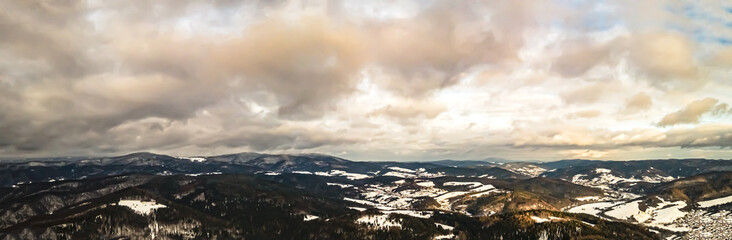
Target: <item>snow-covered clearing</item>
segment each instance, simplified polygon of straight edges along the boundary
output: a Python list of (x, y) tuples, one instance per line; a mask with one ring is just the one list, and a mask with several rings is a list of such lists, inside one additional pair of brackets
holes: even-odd
[(586, 197), (581, 197), (575, 198), (576, 200), (581, 201), (590, 201), (599, 200), (600, 198), (600, 196), (584, 196)]
[(339, 186), (341, 188), (349, 188), (354, 186), (350, 184), (333, 183), (327, 183), (328, 186)]
[(410, 169), (409, 169), (398, 167), (389, 167), (387, 168), (395, 171), (410, 173), (414, 173), (417, 171)]
[(371, 176), (365, 174), (355, 173), (351, 173), (341, 170), (332, 170), (328, 172), (315, 172), (315, 175), (324, 176), (340, 176), (345, 177), (350, 180), (356, 180), (370, 178)]
[(430, 181), (426, 181), (422, 182), (417, 182), (417, 185), (424, 187), (433, 187), (435, 186), (434, 182)]
[(391, 218), (390, 220), (388, 215), (366, 215), (368, 216), (363, 216), (356, 220), (357, 223), (361, 224), (365, 224), (375, 228), (384, 228), (397, 227), (401, 227), (400, 223), (392, 219)]
[(612, 210), (605, 212), (605, 214), (614, 218), (619, 219), (626, 220), (632, 218), (638, 222), (644, 222), (652, 217), (652, 216), (645, 212), (639, 210), (639, 206), (640, 200), (633, 201), (617, 205), (612, 207)]
[(569, 209), (568, 212), (573, 213), (584, 213), (592, 215), (596, 215), (599, 214), (603, 210), (616, 204), (609, 202), (599, 202), (597, 203), (593, 203), (581, 205), (574, 207)]
[(206, 159), (201, 157), (176, 157), (179, 159), (192, 161), (190, 162), (202, 162), (206, 161)]
[(455, 227), (444, 224), (439, 223), (435, 223), (437, 227), (441, 227), (446, 230), (450, 231), (454, 229), (454, 228)]
[(697, 202), (701, 208), (706, 208), (718, 205), (720, 205), (732, 202), (732, 195), (730, 196), (724, 197), (710, 200)]
[(415, 178), (416, 176), (416, 175), (408, 173), (392, 171), (390, 171), (383, 175), (384, 176), (390, 176), (404, 178)]
[(120, 200), (118, 203), (119, 206), (124, 206), (128, 207), (138, 214), (145, 215), (151, 214), (153, 210), (167, 207), (167, 206), (160, 204), (155, 203), (157, 202), (151, 201), (129, 200)]
[(483, 184), (479, 182), (446, 182), (442, 185), (445, 186), (466, 186), (475, 187), (482, 186)]
[(531, 216), (532, 220), (533, 220), (537, 223), (541, 223), (546, 222), (557, 220), (557, 221), (566, 220), (565, 218), (560, 218), (552, 216), (551, 216), (547, 219), (548, 218), (543, 218), (536, 216)]

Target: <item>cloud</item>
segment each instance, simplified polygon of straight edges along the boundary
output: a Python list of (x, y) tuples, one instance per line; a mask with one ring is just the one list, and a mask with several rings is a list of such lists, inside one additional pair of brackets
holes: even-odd
[(247, 34), (242, 38), (223, 43), (214, 53), (212, 71), (222, 71), (232, 78), (240, 78), (245, 86), (253, 88), (261, 88), (274, 94), (280, 106), (278, 110), (279, 115), (284, 118), (305, 119), (319, 117), (333, 100), (351, 93), (358, 82), (357, 73), (364, 63), (366, 50), (363, 36), (348, 27), (333, 26), (324, 19), (305, 19), (295, 23), (279, 20), (267, 21), (250, 28)]
[[(666, 81), (691, 82), (697, 85), (704, 83), (704, 78), (698, 78), (698, 73), (697, 64), (694, 59), (693, 55), (694, 49), (693, 43), (683, 35), (668, 31), (660, 32), (644, 33), (640, 34), (631, 41), (631, 59), (642, 72), (650, 77), (655, 83), (663, 85), (667, 85)], [(690, 84), (686, 84), (685, 87), (690, 87)]]
[(708, 113), (715, 109), (715, 107), (719, 101), (713, 98), (704, 98), (706, 99), (697, 100), (692, 102), (687, 105), (682, 109), (676, 112), (665, 115), (657, 125), (662, 127), (675, 125), (680, 124), (692, 124), (699, 123), (699, 119), (703, 114)]
[(566, 103), (575, 104), (587, 104), (594, 103), (598, 101), (607, 93), (611, 92), (617, 87), (614, 83), (610, 82), (593, 82), (577, 88), (562, 92), (559, 94)]
[(601, 111), (597, 110), (581, 110), (583, 111), (578, 111), (567, 115), (568, 118), (594, 118), (599, 117), (602, 113)]
[(596, 66), (604, 64), (612, 58), (613, 51), (617, 51), (616, 46), (617, 42), (594, 44), (588, 41), (574, 41), (572, 42), (567, 42), (563, 47), (564, 52), (552, 62), (551, 69), (566, 77), (574, 77), (581, 76)]
[(648, 134), (648, 138), (634, 139), (624, 144), (629, 146), (652, 147), (670, 147), (693, 148), (707, 148), (711, 147), (724, 148), (732, 148), (732, 125), (728, 124), (706, 124), (690, 128), (682, 128), (674, 129), (664, 132), (657, 132), (652, 134)]
[(563, 155), (567, 158), (580, 159), (597, 159), (602, 158), (608, 155), (608, 151), (599, 151), (587, 149), (583, 150), (584, 149), (578, 149), (574, 150), (564, 150), (559, 153)]
[[(613, 37), (609, 40), (600, 41), (591, 36), (584, 36), (557, 44), (561, 52), (551, 62), (551, 70), (565, 77), (570, 78), (585, 76), (592, 69), (603, 66), (612, 67), (625, 63), (629, 63), (630, 70), (637, 74), (637, 80), (647, 82), (663, 90), (693, 90), (704, 86), (708, 81), (693, 53), (697, 50), (695, 44), (687, 37), (675, 31), (665, 29), (639, 32), (632, 35), (622, 34)], [(724, 62), (725, 56), (721, 54), (714, 58), (713, 62)]]
[(325, 132), (318, 130), (299, 128), (294, 128), (282, 126), (278, 128), (261, 130), (251, 129), (244, 129), (214, 137), (210, 136), (205, 139), (199, 139), (200, 143), (195, 143), (198, 147), (207, 148), (236, 148), (245, 147), (253, 151), (298, 150), (311, 149), (326, 145), (329, 146), (336, 146), (344, 144), (352, 144), (358, 141), (358, 139), (342, 136), (340, 137), (335, 134)]
[[(373, 79), (388, 90), (407, 97), (420, 98), (433, 92), (456, 84), (460, 79), (462, 73), (479, 64), (499, 64), (517, 60), (517, 53), (523, 42), (522, 31), (532, 25), (532, 16), (526, 15), (535, 10), (533, 4), (523, 1), (516, 1), (515, 3), (441, 2), (431, 5), (412, 18), (388, 22), (373, 22), (371, 36), (372, 49), (376, 54), (376, 66), (372, 71), (377, 74)], [(491, 15), (490, 19), (486, 22), (485, 15)]]
[(368, 113), (368, 116), (384, 116), (403, 123), (406, 123), (412, 120), (421, 118), (426, 119), (432, 119), (447, 110), (447, 107), (441, 104), (433, 102), (402, 101), (395, 104), (390, 104)]
[(579, 154), (588, 149), (601, 152), (620, 151), (629, 148), (637, 147), (650, 149), (655, 148), (730, 148), (732, 145), (729, 140), (732, 139), (732, 124), (706, 124), (689, 128), (676, 128), (663, 131), (657, 129), (643, 128), (617, 131), (601, 128), (595, 128), (575, 127), (565, 124), (550, 123), (538, 131), (527, 131), (523, 128), (516, 128), (511, 134), (511, 147), (519, 149), (552, 149), (561, 150), (565, 153)]
[[(460, 156), (481, 158), (486, 155), (562, 157), (579, 156), (589, 148), (595, 157), (609, 158), (625, 152), (630, 155), (642, 148), (719, 147), (726, 138), (729, 108), (729, 47), (700, 38), (693, 27), (699, 23), (676, 11), (684, 6), (671, 2), (646, 2), (640, 19), (636, 5), (625, 2), (480, 1), (474, 2), (430, 1), (365, 2), (343, 1), (137, 1), (32, 1), (0, 2), (0, 43), (0, 156), (105, 155), (135, 151), (157, 151), (198, 155), (242, 151), (288, 152), (327, 152), (362, 158), (401, 159)], [(679, 108), (673, 104), (705, 96), (717, 102), (692, 104), (656, 122), (665, 109)], [(690, 128), (682, 123), (703, 123), (702, 116), (720, 125)], [(607, 113), (620, 108), (621, 118)]]
[(647, 110), (651, 108), (653, 104), (651, 96), (645, 93), (641, 92), (634, 95), (626, 100), (625, 107), (625, 111), (628, 112), (635, 112), (640, 111)]
[(710, 64), (716, 66), (725, 68), (731, 66), (732, 66), (732, 47), (726, 47), (722, 49), (721, 49), (715, 54), (711, 56), (709, 60)]

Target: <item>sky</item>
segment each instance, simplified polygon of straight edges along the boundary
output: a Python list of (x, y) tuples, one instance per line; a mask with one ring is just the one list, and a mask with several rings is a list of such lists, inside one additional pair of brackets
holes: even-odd
[(199, 156), (241, 152), (329, 154), (355, 160), (417, 160), (502, 158), (514, 160), (603, 159), (610, 160), (677, 158), (732, 158), (732, 1), (476, 1), (346, 0), (342, 1), (132, 0), (30, 0), (24, 1), (0, 0), (0, 65), (0, 158), (63, 156), (107, 156), (143, 151), (182, 156)]

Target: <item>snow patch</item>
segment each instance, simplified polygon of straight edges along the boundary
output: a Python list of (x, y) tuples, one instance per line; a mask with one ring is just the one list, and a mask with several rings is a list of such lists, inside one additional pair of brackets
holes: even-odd
[(495, 187), (489, 184), (490, 185), (485, 185), (475, 188), (471, 189), (470, 192), (480, 192), (492, 190), (496, 189)]
[(434, 182), (430, 181), (426, 181), (422, 182), (417, 182), (417, 185), (424, 187), (433, 187), (435, 186)]
[(533, 222), (540, 223), (547, 222), (551, 220), (545, 218), (541, 218), (537, 216), (531, 216), (531, 219), (535, 221)]
[(189, 174), (185, 174), (185, 176), (194, 176), (211, 175), (219, 175), (223, 173), (221, 172), (212, 172), (208, 173), (201, 173)]
[(328, 172), (315, 172), (315, 175), (322, 176), (340, 176), (345, 177), (350, 180), (357, 180), (361, 179), (370, 178), (370, 176), (365, 174), (354, 173), (350, 173), (342, 170), (332, 170)]
[(416, 173), (416, 171), (415, 170), (409, 169), (398, 167), (388, 167), (388, 169), (401, 172), (412, 173)]
[(384, 228), (397, 227), (401, 227), (400, 223), (392, 219), (391, 218), (390, 220), (388, 215), (366, 215), (368, 216), (363, 216), (357, 219), (356, 222), (360, 224), (364, 224), (368, 225), (372, 227), (381, 229)]
[(341, 188), (349, 188), (354, 186), (349, 184), (333, 183), (327, 183), (328, 186), (339, 186)]
[(350, 209), (356, 210), (358, 211), (362, 211), (360, 212), (367, 210), (366, 208), (356, 207), (347, 207)]
[(206, 159), (201, 157), (176, 157), (179, 159), (192, 161), (190, 162), (202, 162), (206, 161)]
[(721, 205), (732, 202), (732, 195), (729, 196), (720, 198), (704, 201), (697, 202), (701, 208), (706, 208), (714, 206)]
[(564, 218), (560, 218), (552, 216), (551, 216), (547, 219), (548, 218), (543, 218), (536, 216), (531, 216), (532, 220), (533, 220), (537, 223), (541, 223), (546, 222), (557, 220), (567, 220)]
[(444, 205), (447, 204), (449, 199), (455, 197), (466, 194), (469, 192), (457, 191), (455, 192), (449, 192), (441, 195), (435, 198), (437, 201)]
[(408, 173), (392, 171), (386, 173), (382, 176), (391, 176), (403, 178), (415, 178), (416, 176), (416, 175)]
[(663, 223), (661, 224), (671, 223), (675, 220), (684, 216), (688, 213), (682, 211), (680, 210), (688, 205), (684, 201), (668, 202), (664, 202), (658, 206), (659, 209), (654, 211), (653, 216), (653, 222), (656, 223)]
[(584, 196), (586, 197), (581, 197), (575, 198), (576, 200), (581, 201), (589, 201), (598, 200), (601, 198), (598, 196)]
[(581, 205), (571, 208), (567, 211), (571, 213), (583, 213), (592, 215), (596, 215), (603, 211), (603, 210), (607, 208), (615, 205), (614, 203), (610, 202), (599, 202), (597, 203), (593, 203)]
[(167, 206), (160, 204), (155, 203), (157, 202), (152, 201), (130, 200), (121, 200), (116, 204), (120, 206), (124, 206), (128, 207), (138, 214), (143, 215), (149, 215), (153, 210), (167, 207)]
[(441, 227), (446, 230), (451, 231), (454, 229), (454, 228), (455, 227), (444, 224), (439, 223), (435, 223), (437, 227)]
[(438, 235), (434, 237), (435, 240), (450, 239), (454, 239), (457, 237), (453, 234), (449, 234), (445, 235)]
[(442, 185), (445, 186), (466, 186), (475, 187), (482, 186), (483, 184), (479, 182), (446, 182)]
[(640, 200), (635, 200), (637, 201), (632, 201), (614, 206), (613, 209), (605, 213), (607, 215), (617, 219), (621, 219), (625, 220), (632, 217), (636, 222), (644, 222), (652, 217), (645, 212), (639, 210), (639, 206)]

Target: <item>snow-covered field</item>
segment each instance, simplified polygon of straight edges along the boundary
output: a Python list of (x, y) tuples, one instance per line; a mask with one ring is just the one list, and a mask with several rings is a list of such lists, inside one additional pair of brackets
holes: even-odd
[(687, 208), (687, 203), (683, 201), (668, 201), (662, 198), (656, 197), (658, 201), (654, 204), (645, 206), (645, 210), (641, 211), (641, 206), (642, 200), (618, 201), (610, 201), (591, 203), (581, 205), (570, 208), (566, 212), (577, 213), (584, 213), (602, 217), (608, 217), (620, 220), (626, 220), (639, 223), (648, 227), (676, 232), (686, 232), (691, 229), (680, 224), (680, 220), (685, 218), (689, 213), (681, 209)]
[(441, 172), (437, 173), (433, 173), (427, 172), (426, 168), (419, 168), (415, 170), (414, 169), (410, 169), (399, 167), (388, 167), (389, 170), (393, 170), (382, 175), (385, 176), (390, 176), (404, 178), (434, 178), (444, 176), (444, 173)]
[(387, 169), (390, 169), (396, 171), (410, 173), (416, 173), (416, 171), (411, 169), (409, 169), (398, 167), (390, 167)]
[(327, 183), (328, 186), (339, 186), (341, 188), (349, 188), (354, 186), (350, 184), (333, 183)]
[(151, 214), (153, 210), (167, 207), (167, 206), (160, 204), (158, 204), (154, 201), (129, 200), (120, 200), (116, 205), (129, 207), (131, 209), (135, 212), (142, 215), (146, 215)]
[(455, 227), (444, 224), (439, 223), (435, 223), (437, 227), (441, 227), (446, 230), (453, 230), (454, 228)]
[(202, 162), (206, 161), (206, 159), (201, 157), (176, 157), (179, 159), (188, 160), (192, 162)]
[(701, 208), (706, 208), (714, 206), (726, 204), (732, 202), (732, 195), (730, 196), (724, 197), (710, 200), (697, 202)]
[(416, 176), (415, 174), (407, 173), (396, 171), (390, 171), (383, 175), (384, 176), (390, 176), (404, 178), (416, 178)]
[(687, 213), (681, 210), (687, 206), (687, 205), (684, 201), (668, 202), (661, 200), (664, 202), (654, 209), (653, 217), (652, 221), (655, 223), (666, 224), (671, 223), (677, 219), (682, 217), (686, 215)]
[(599, 196), (584, 196), (586, 197), (581, 197), (575, 198), (576, 200), (581, 201), (595, 201), (600, 200), (601, 197)]
[(372, 177), (366, 174), (354, 173), (350, 173), (345, 171), (339, 170), (332, 170), (328, 172), (315, 172), (315, 175), (324, 176), (340, 176), (345, 177), (350, 180), (356, 180), (369, 178)]
[(617, 219), (626, 220), (633, 220), (637, 222), (644, 222), (652, 217), (648, 213), (639, 210), (639, 206), (640, 200), (633, 201), (624, 203), (616, 205), (610, 208), (610, 210), (604, 213), (609, 216)]
[(596, 168), (595, 173), (600, 175), (593, 178), (588, 178), (588, 175), (584, 174), (578, 174), (574, 175), (570, 181), (576, 184), (603, 189), (604, 190), (612, 190), (613, 185), (620, 183), (647, 182), (651, 183), (655, 183), (666, 182), (674, 180), (675, 178), (668, 176), (654, 175), (656, 176), (643, 176), (639, 178), (634, 177), (626, 178), (617, 176), (612, 174), (612, 170), (603, 168)]
[[(424, 198), (428, 197), (436, 200), (439, 204), (439, 208), (447, 210), (454, 210), (452, 204), (455, 197), (479, 197), (499, 192), (500, 190), (489, 184), (485, 185), (479, 182), (446, 182), (441, 186), (464, 186), (469, 189), (460, 191), (449, 191), (436, 186), (433, 181), (422, 179), (414, 179), (415, 182), (419, 187), (400, 188), (407, 180), (399, 180), (395, 181), (390, 184), (366, 184), (365, 186), (355, 187), (359, 192), (360, 197), (356, 198), (345, 198), (345, 200), (354, 202), (374, 207), (382, 210), (411, 209), (414, 203)], [(336, 185), (333, 182), (328, 185)], [(420, 170), (415, 171), (420, 173)], [(349, 187), (344, 185), (343, 187)]]
[(468, 186), (473, 187), (482, 186), (483, 184), (479, 182), (446, 182), (442, 185), (445, 186)]
[(435, 240), (450, 239), (454, 239), (457, 237), (453, 234), (448, 234), (444, 235), (439, 235), (434, 237)]
[(603, 213), (609, 217), (621, 220), (629, 220), (642, 223), (661, 225), (672, 223), (673, 221), (686, 215), (686, 212), (682, 211), (687, 205), (684, 201), (678, 201), (672, 202), (659, 198), (660, 203), (655, 206), (646, 206), (644, 211), (640, 211), (640, 206), (641, 200), (637, 200), (624, 202), (601, 202), (585, 204), (573, 207), (566, 211), (576, 213), (584, 213), (594, 215), (599, 215)]
[(548, 218), (544, 218), (536, 216), (531, 216), (531, 219), (535, 221), (533, 222), (540, 223), (554, 221), (559, 221), (568, 220), (564, 218), (560, 218), (552, 216), (551, 216)]
[(433, 187), (435, 186), (434, 182), (430, 181), (425, 181), (421, 182), (417, 182), (417, 185), (424, 187)]
[(523, 166), (519, 167), (515, 167), (511, 165), (507, 165), (509, 166), (506, 166), (508, 170), (524, 175), (532, 177), (536, 177), (543, 173), (547, 171), (548, 170), (534, 165)]
[(571, 213), (583, 213), (593, 215), (597, 215), (600, 213), (605, 209), (615, 205), (615, 203), (611, 202), (600, 202), (596, 203), (593, 203), (581, 205), (574, 207), (573, 207), (568, 210), (567, 211)]

